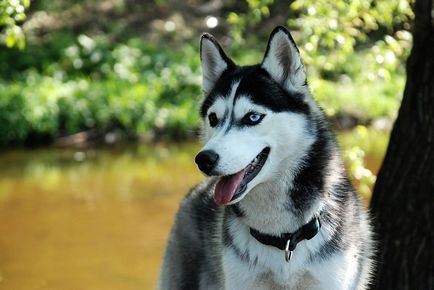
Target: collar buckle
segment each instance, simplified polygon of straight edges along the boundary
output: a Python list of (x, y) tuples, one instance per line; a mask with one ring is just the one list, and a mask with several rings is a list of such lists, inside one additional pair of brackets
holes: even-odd
[(290, 250), (291, 239), (288, 239), (286, 243), (284, 251), (285, 261), (289, 263), (291, 259), (293, 252), (294, 251)]

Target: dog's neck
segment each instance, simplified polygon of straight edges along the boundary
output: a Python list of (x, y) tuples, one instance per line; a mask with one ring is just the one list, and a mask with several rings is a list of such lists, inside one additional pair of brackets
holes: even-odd
[(276, 185), (282, 184), (278, 182), (259, 185), (253, 190), (242, 200), (231, 208), (235, 215), (242, 223), (251, 228), (266, 234), (278, 236), (282, 233), (290, 232), (294, 231), (310, 220), (317, 210), (319, 211), (321, 205), (319, 203), (311, 208), (309, 211), (301, 212), (295, 211), (291, 201), (288, 197), (289, 193), (287, 187), (282, 185), (280, 188)]
[[(333, 140), (333, 138), (318, 138), (309, 151), (307, 157), (289, 165), (283, 173), (274, 180), (258, 185), (250, 192), (236, 205), (232, 206), (232, 210), (237, 218), (247, 226), (265, 234), (276, 235), (295, 231), (302, 226), (310, 221), (314, 215), (325, 209), (329, 201), (330, 188), (341, 180), (343, 173), (341, 161), (334, 142), (327, 143), (323, 140)], [(320, 133), (327, 134), (331, 132), (324, 131)], [(303, 168), (298, 166), (303, 163)]]

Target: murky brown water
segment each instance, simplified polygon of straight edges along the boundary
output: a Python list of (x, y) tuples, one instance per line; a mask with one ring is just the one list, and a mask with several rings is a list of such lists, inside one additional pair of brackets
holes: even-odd
[[(151, 145), (136, 145), (107, 149), (62, 149), (12, 150), (0, 153), (0, 289), (22, 290), (43, 289), (70, 290), (155, 289), (163, 250), (179, 202), (191, 186), (203, 178), (196, 168), (192, 158), (200, 147), (196, 144)], [(370, 158), (370, 165), (375, 171), (379, 164), (378, 159)]]
[(202, 178), (191, 159), (199, 147), (194, 144), (179, 145), (136, 146), (111, 150), (105, 149), (93, 150), (61, 150), (57, 149), (24, 151), (11, 151), (0, 154), (0, 289), (22, 290), (39, 289), (90, 289), (94, 290), (125, 289), (155, 289), (162, 253), (174, 215), (180, 200), (190, 187)]

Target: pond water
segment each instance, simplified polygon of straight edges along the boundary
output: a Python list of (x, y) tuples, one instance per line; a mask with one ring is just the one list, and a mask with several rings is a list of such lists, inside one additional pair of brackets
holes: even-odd
[[(20, 149), (0, 152), (0, 289), (28, 290), (39, 289), (86, 290), (155, 289), (165, 243), (179, 203), (187, 191), (202, 178), (192, 159), (201, 147), (195, 143), (178, 144), (130, 145), (111, 148), (61, 149), (55, 148), (28, 150)], [(380, 164), (378, 159), (368, 156), (369, 165), (375, 172)]]

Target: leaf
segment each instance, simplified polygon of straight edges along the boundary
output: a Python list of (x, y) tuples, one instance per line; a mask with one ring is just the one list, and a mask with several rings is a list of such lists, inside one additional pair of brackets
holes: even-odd
[(16, 43), (16, 39), (14, 34), (11, 33), (6, 36), (6, 39), (5, 43), (8, 48), (12, 48), (15, 44)]

